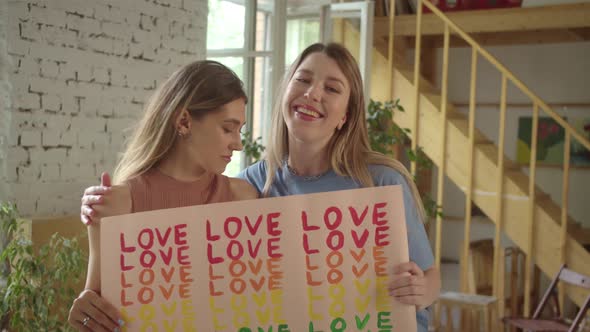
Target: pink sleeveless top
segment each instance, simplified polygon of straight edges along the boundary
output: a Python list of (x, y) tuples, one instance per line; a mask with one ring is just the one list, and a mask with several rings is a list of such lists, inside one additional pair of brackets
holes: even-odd
[(230, 187), (229, 178), (221, 174), (207, 173), (197, 180), (192, 182), (183, 182), (164, 174), (155, 168), (152, 169), (141, 175), (127, 181), (130, 188), (132, 203), (132, 213), (161, 209), (174, 208), (212, 203), (232, 201), (233, 197)]

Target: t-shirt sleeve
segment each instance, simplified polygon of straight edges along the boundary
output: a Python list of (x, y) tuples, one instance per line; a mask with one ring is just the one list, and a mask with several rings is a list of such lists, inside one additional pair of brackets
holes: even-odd
[(259, 194), (261, 194), (263, 190), (266, 179), (266, 169), (264, 161), (259, 161), (241, 171), (237, 176), (238, 178), (243, 179), (250, 183), (251, 185), (255, 187)]
[(401, 185), (402, 187), (405, 214), (408, 237), (408, 243), (410, 260), (416, 263), (422, 270), (426, 270), (433, 266), (434, 260), (432, 251), (425, 229), (424, 225), (419, 216), (418, 211), (408, 184), (404, 177), (396, 171), (390, 168), (381, 167), (385, 169), (376, 176), (375, 181), (377, 186), (396, 185)]

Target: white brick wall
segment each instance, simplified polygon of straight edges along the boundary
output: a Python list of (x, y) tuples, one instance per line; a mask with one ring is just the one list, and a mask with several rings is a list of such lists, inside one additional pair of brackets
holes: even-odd
[[(96, 183), (101, 171), (112, 171), (126, 134), (123, 129), (131, 125), (141, 112), (144, 102), (158, 84), (178, 67), (191, 61), (205, 58), (207, 0), (160, 0), (156, 1), (134, 0), (9, 0), (0, 4), (0, 57), (0, 97), (4, 96), (12, 85), (11, 98), (0, 98), (0, 200), (5, 197), (16, 202), (22, 215), (30, 216), (53, 216), (79, 213), (79, 197), (85, 187)], [(2, 34), (2, 23), (6, 33)]]
[(4, 1), (0, 1), (0, 202), (6, 200), (12, 195), (8, 183), (9, 179), (15, 179), (14, 174), (8, 172), (7, 167), (7, 163), (8, 153), (7, 148), (9, 144), (8, 140), (10, 132), (11, 112), (10, 113), (12, 99), (11, 94), (12, 87), (11, 87), (8, 75), (11, 67), (10, 58), (7, 52), (7, 32), (8, 6)]

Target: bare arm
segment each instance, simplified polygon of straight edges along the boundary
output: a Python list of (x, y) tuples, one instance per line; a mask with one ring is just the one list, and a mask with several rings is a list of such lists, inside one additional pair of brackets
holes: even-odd
[(441, 285), (439, 269), (433, 266), (424, 272), (413, 262), (409, 262), (400, 264), (394, 267), (393, 275), (393, 279), (389, 287), (390, 295), (400, 302), (406, 304), (415, 304), (418, 310), (423, 309), (429, 306), (438, 298)]
[(101, 290), (100, 285), (100, 224), (96, 223), (92, 225), (87, 227), (89, 246), (89, 255), (87, 273), (85, 289), (89, 289), (94, 291), (100, 294)]
[(440, 273), (439, 269), (434, 266), (424, 272), (426, 281), (425, 286), (426, 284), (426, 289), (424, 299), (425, 303), (418, 306), (418, 310), (423, 309), (429, 306), (437, 300), (439, 296), (441, 286), (441, 282)]
[[(86, 283), (85, 288), (74, 301), (70, 311), (68, 320), (71, 325), (81, 331), (113, 331), (124, 324), (121, 315), (115, 307), (100, 296), (101, 291), (100, 264), (100, 223), (94, 223), (87, 227), (89, 243), (89, 258)], [(113, 187), (104, 203), (102, 206), (107, 213), (103, 216), (111, 216), (123, 214), (131, 212), (131, 197), (129, 189), (126, 185)]]
[(241, 179), (234, 178), (230, 178), (230, 188), (232, 192), (235, 201), (242, 200), (257, 199), (259, 195), (256, 189), (246, 181)]
[[(85, 288), (94, 290), (100, 294), (100, 223), (95, 223), (87, 227), (88, 231), (89, 245), (89, 259), (87, 276)], [(132, 206), (130, 188), (126, 185), (118, 185), (111, 188), (109, 195), (105, 196), (103, 203), (100, 208), (102, 217), (107, 217), (130, 213)]]

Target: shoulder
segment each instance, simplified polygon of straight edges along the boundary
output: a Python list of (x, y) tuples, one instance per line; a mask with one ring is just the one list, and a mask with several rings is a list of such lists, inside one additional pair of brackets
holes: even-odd
[(266, 176), (266, 163), (263, 159), (249, 166), (243, 170), (238, 174), (238, 178), (242, 178), (243, 179), (248, 180), (248, 178), (258, 177), (262, 177), (265, 178)]
[(237, 177), (246, 181), (256, 188), (257, 192), (262, 192), (262, 190), (266, 181), (267, 174), (266, 161), (259, 161), (248, 167), (240, 172)]
[(258, 192), (251, 184), (246, 181), (242, 179), (236, 178), (229, 178), (229, 183), (230, 189), (235, 200), (245, 200), (254, 199), (258, 198)]
[(398, 170), (390, 166), (384, 165), (372, 164), (368, 166), (368, 168), (370, 173), (376, 186), (393, 185), (400, 184), (407, 185), (406, 181), (402, 173)]

